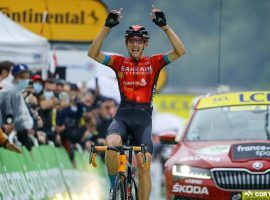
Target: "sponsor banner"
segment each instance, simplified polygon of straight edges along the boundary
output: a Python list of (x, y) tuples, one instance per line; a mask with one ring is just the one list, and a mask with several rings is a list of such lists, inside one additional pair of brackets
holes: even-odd
[(28, 150), (24, 147), (22, 147), (23, 154), (24, 155), (19, 157), (20, 165), (24, 166), (23, 169), (28, 186), (31, 192), (32, 198), (35, 199), (42, 199), (48, 196), (42, 179), (41, 178), (40, 173), (35, 162), (33, 160)]
[[(107, 175), (104, 164), (99, 158), (98, 162), (100, 165), (97, 167), (105, 170), (101, 174), (97, 169), (89, 170), (91, 168), (88, 163), (88, 156), (85, 154), (76, 152), (76, 160), (81, 163), (76, 163), (79, 167), (75, 169), (72, 165), (67, 154), (63, 148), (54, 148), (50, 146), (41, 146), (32, 148), (31, 154), (23, 147), (23, 154), (19, 154), (0, 148), (0, 199), (6, 200), (21, 199), (19, 200), (40, 199), (106, 199), (107, 197), (105, 191), (109, 191), (109, 184), (106, 179)], [(57, 164), (54, 160), (58, 160)], [(61, 160), (64, 162), (62, 166)]]
[(64, 182), (58, 162), (57, 162), (53, 151), (53, 147), (43, 145), (45, 146), (35, 147), (32, 149), (33, 155), (33, 157), (37, 164), (38, 168), (40, 172), (40, 176), (47, 192), (48, 197), (52, 198), (58, 195), (62, 197), (66, 196), (67, 191), (67, 187), (66, 189)]
[(254, 159), (258, 158), (259, 159), (270, 159), (270, 143), (246, 143), (242, 144), (233, 144), (231, 148), (231, 154), (232, 160), (241, 160), (250, 159)]
[(154, 105), (155, 109), (159, 112), (171, 113), (172, 114), (177, 115), (185, 119), (186, 119), (189, 117), (192, 104), (192, 100), (197, 96), (193, 95), (179, 94), (180, 95), (174, 94), (156, 94), (154, 98)]
[(221, 158), (216, 156), (206, 155), (194, 155), (196, 156), (191, 156), (179, 158), (181, 159), (177, 160), (181, 162), (192, 161), (202, 160), (209, 161), (220, 162)]
[(269, 200), (270, 198), (270, 191), (249, 191), (251, 190), (242, 192), (242, 200)]
[[(0, 155), (0, 199), (3, 200), (9, 200), (13, 199), (13, 195), (9, 184), (7, 184), (7, 180), (4, 168), (4, 164), (2, 163), (2, 159)], [(3, 153), (2, 151), (1, 153)]]
[(190, 194), (205, 195), (209, 195), (209, 193), (208, 188), (204, 186), (188, 185), (184, 185), (177, 183), (176, 182), (173, 186), (172, 192), (177, 193), (186, 194)]
[[(4, 184), (8, 185), (10, 189), (10, 191), (12, 195), (12, 199), (18, 199), (25, 200), (32, 199), (32, 195), (26, 178), (24, 172), (23, 174), (23, 170), (26, 166), (25, 165), (26, 163), (22, 161), (23, 156), (19, 154), (15, 154), (14, 152), (8, 151), (4, 149), (0, 148), (0, 157), (2, 164), (3, 162), (4, 175), (5, 176), (1, 178), (6, 178), (6, 182)], [(6, 192), (7, 196), (11, 196), (9, 192), (5, 191)], [(4, 199), (9, 199), (5, 197)]]
[(94, 39), (103, 26), (108, 12), (107, 8), (101, 1), (95, 0), (48, 0), (44, 1), (38, 0), (0, 0), (0, 11), (7, 15), (10, 18), (31, 31), (43, 36), (52, 41), (61, 41), (84, 42), (88, 42)]
[(199, 109), (203, 109), (216, 107), (242, 105), (269, 105), (270, 103), (270, 92), (264, 92), (257, 91), (253, 92), (245, 92), (235, 93), (225, 94), (215, 95), (203, 98), (199, 103), (197, 107)]

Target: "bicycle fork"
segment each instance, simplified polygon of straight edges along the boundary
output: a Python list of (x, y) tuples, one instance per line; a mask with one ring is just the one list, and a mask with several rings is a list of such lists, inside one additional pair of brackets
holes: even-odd
[(132, 178), (132, 153), (133, 153), (132, 150), (127, 151), (129, 152), (128, 159), (127, 177), (127, 200), (132, 200), (132, 182), (131, 184)]
[[(126, 183), (125, 183), (127, 187), (126, 188), (126, 194), (127, 200), (132, 200), (132, 182), (131, 184), (132, 178), (132, 166), (131, 168), (132, 160), (132, 150), (129, 150), (128, 161), (124, 151), (120, 151), (120, 153), (118, 163), (118, 173), (126, 174), (127, 173)], [(123, 181), (125, 181), (124, 179)]]

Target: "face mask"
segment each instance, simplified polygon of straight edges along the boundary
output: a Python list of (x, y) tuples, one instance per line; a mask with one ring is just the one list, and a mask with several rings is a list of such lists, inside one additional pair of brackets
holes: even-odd
[(43, 94), (46, 100), (47, 99), (52, 99), (50, 98), (54, 97), (54, 93), (52, 91), (48, 91), (44, 90)]
[(35, 93), (38, 94), (43, 90), (43, 86), (39, 83), (34, 83), (33, 86)]
[(29, 81), (29, 79), (23, 79), (19, 80), (19, 81), (17, 85), (17, 89), (20, 91), (24, 90), (28, 87)]

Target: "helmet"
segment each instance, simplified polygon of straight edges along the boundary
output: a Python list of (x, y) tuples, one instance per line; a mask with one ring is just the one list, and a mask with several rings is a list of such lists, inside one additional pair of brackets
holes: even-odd
[(150, 38), (149, 34), (146, 29), (142, 26), (138, 25), (133, 25), (132, 27), (131, 25), (127, 31), (126, 29), (125, 38), (128, 38), (130, 36), (139, 36), (143, 38), (148, 40)]

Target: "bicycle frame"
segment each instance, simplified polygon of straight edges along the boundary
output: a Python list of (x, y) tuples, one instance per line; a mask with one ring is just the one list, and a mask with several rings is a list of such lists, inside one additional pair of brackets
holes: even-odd
[[(92, 145), (91, 147), (89, 160), (89, 164), (91, 164), (95, 167), (97, 166), (95, 160), (96, 152), (101, 151), (107, 151), (109, 150), (119, 152), (118, 161), (118, 173), (121, 174), (124, 179), (125, 190), (126, 190), (127, 195), (127, 199), (131, 199), (132, 195), (131, 192), (132, 178), (133, 180), (132, 173), (132, 165), (133, 151), (138, 152), (142, 152), (143, 162), (144, 165), (146, 162), (146, 155), (145, 157), (146, 151), (146, 146), (142, 144), (140, 147), (138, 146), (96, 146)], [(127, 160), (127, 155), (124, 153), (127, 151), (129, 152), (128, 158)]]

